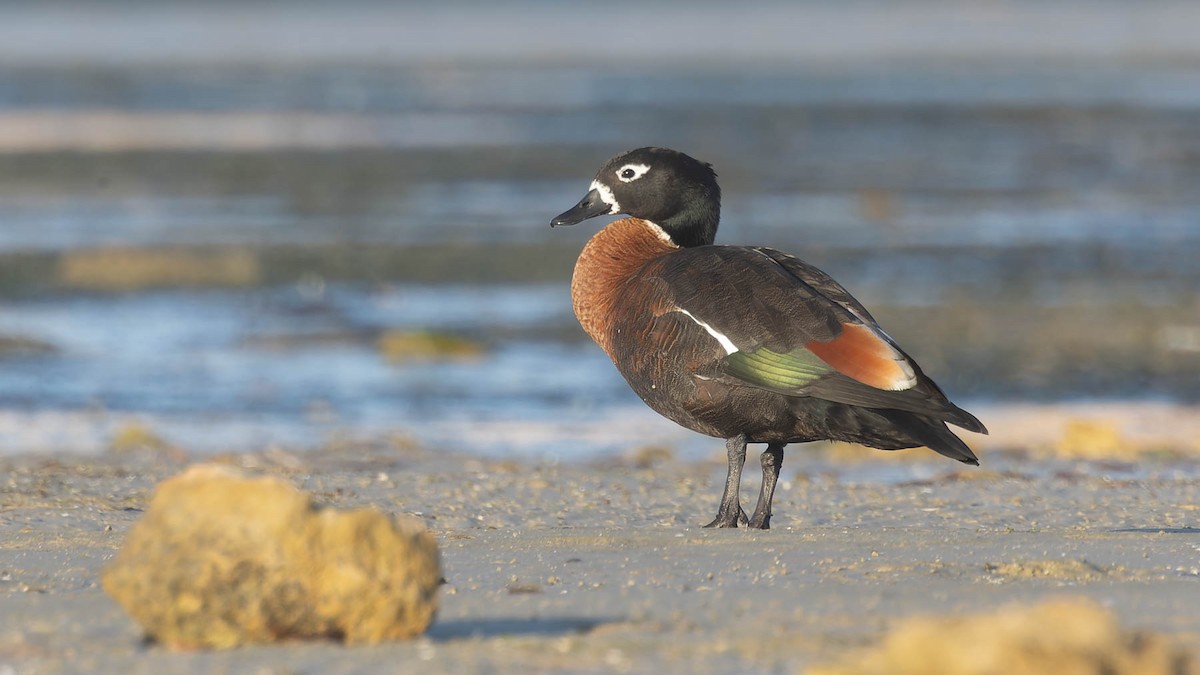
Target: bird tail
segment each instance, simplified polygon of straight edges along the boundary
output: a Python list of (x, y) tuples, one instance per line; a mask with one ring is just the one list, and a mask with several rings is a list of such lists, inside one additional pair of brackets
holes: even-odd
[[(959, 437), (949, 430), (945, 422), (936, 418), (908, 413), (901, 413), (892, 420), (904, 431), (921, 444), (946, 457), (971, 465), (979, 465), (978, 458), (968, 446)], [(977, 430), (986, 433), (982, 425), (972, 415), (962, 412), (975, 421), (976, 428), (960, 425), (973, 431)]]
[[(830, 403), (822, 416), (824, 423), (825, 438), (857, 443), (884, 450), (895, 450), (920, 446), (925, 446), (944, 456), (967, 464), (979, 465), (978, 459), (968, 446), (948, 428), (943, 417), (900, 410), (871, 408)], [(963, 415), (975, 419), (964, 411)], [(982, 428), (976, 419), (975, 426)], [(958, 419), (951, 422), (958, 425)]]
[(952, 410), (945, 416), (944, 420), (949, 423), (969, 431), (986, 435), (989, 433), (986, 428), (979, 419), (970, 413), (946, 401)]

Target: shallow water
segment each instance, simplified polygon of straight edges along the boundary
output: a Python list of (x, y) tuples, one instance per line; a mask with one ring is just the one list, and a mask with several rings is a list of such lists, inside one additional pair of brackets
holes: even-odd
[[(1195, 397), (1200, 297), (1200, 90), (1195, 49), (1159, 30), (1153, 45), (1121, 33), (1129, 52), (1160, 57), (1082, 59), (1128, 17), (1127, 7), (1089, 8), (1076, 33), (1010, 53), (991, 34), (1028, 35), (1015, 23), (979, 22), (987, 58), (959, 59), (981, 9), (962, 8), (962, 34), (921, 57), (913, 39), (782, 41), (768, 37), (734, 59), (697, 58), (688, 39), (621, 51), (537, 52), (511, 36), (529, 29), (527, 17), (496, 18), (514, 31), (457, 47), (439, 43), (439, 59), (400, 49), (360, 58), (379, 31), (364, 29), (362, 43), (345, 42), (354, 20), (418, 10), (373, 4), (360, 15), (310, 7), (280, 20), (300, 33), (331, 20), (349, 31), (329, 44), (256, 50), (250, 18), (243, 32), (213, 32), (230, 18), (221, 9), (147, 10), (116, 4), (97, 24), (162, 37), (201, 17), (189, 51), (167, 58), (161, 42), (128, 40), (115, 53), (105, 36), (80, 34), (70, 45), (30, 42), (30, 30), (77, 21), (57, 10), (1, 10), (0, 53), (11, 57), (0, 79), (0, 336), (40, 340), (45, 350), (0, 352), (0, 450), (96, 450), (130, 420), (141, 420), (184, 448), (207, 451), (268, 444), (316, 446), (347, 437), (397, 434), (483, 453), (579, 458), (657, 444), (709, 453), (714, 443), (660, 421), (630, 393), (605, 357), (574, 328), (567, 291), (568, 261), (528, 249), (508, 268), (478, 271), (479, 261), (550, 242), (575, 251), (594, 228), (548, 231), (546, 220), (577, 200), (599, 162), (620, 149), (650, 143), (678, 147), (716, 164), (725, 192), (721, 241), (778, 245), (820, 263), (889, 320), (955, 398)], [(249, 250), (264, 269), (219, 288), (166, 288), (153, 278), (131, 288), (63, 279), (72, 256), (105, 247), (198, 248)], [(435, 330), (468, 337), (486, 348), (477, 360), (387, 363), (374, 342), (391, 329)], [(356, 274), (358, 246), (403, 249), (413, 244), (444, 253), (448, 262), (436, 270), (378, 269)], [(762, 8), (817, 27), (865, 10), (773, 5)], [(705, 5), (695, 30), (718, 35), (739, 12)], [(545, 26), (560, 25), (570, 13), (532, 2)], [(1164, 4), (1139, 17), (1152, 23), (1192, 9)], [(302, 262), (270, 269), (268, 253), (284, 250)], [(479, 59), (485, 45), (505, 58)], [(905, 16), (930, 18), (915, 4)]]
[[(295, 288), (230, 291), (144, 293), (113, 298), (77, 297), (4, 303), (9, 331), (50, 342), (57, 352), (0, 361), (0, 449), (7, 452), (32, 449), (98, 450), (121, 425), (141, 421), (187, 449), (202, 451), (232, 450), (242, 445), (316, 446), (337, 440), (402, 434), (427, 443), (487, 454), (590, 455), (634, 442), (634, 433), (607, 433), (614, 417), (635, 422), (648, 419), (601, 351), (579, 341), (489, 339), (489, 333), (535, 333), (538, 327), (570, 318), (569, 300), (561, 287), (395, 287), (372, 289), (330, 287), (314, 298), (311, 290)], [(388, 329), (448, 331), (473, 336), (487, 347), (478, 358), (389, 363), (376, 347), (376, 337)]]

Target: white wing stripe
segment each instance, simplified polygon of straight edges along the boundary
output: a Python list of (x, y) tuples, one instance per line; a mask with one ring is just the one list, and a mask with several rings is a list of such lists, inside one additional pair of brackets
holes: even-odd
[(708, 324), (693, 315), (685, 309), (678, 308), (678, 311), (686, 315), (718, 341), (728, 354), (740, 351), (728, 337), (717, 331)]

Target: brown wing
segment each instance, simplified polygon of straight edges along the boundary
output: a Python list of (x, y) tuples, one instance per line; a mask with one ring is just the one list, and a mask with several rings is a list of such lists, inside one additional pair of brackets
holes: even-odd
[(940, 390), (876, 323), (868, 311), (835, 280), (811, 265), (774, 249), (719, 246), (705, 246), (678, 251), (657, 273), (679, 311), (687, 316), (725, 352), (723, 371), (731, 380), (789, 395), (806, 396), (873, 408), (891, 408), (935, 416), (975, 431), (984, 429), (977, 419), (950, 403)]

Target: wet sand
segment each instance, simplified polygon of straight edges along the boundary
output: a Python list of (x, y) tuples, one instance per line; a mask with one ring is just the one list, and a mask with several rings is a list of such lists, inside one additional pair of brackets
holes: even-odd
[[(986, 451), (982, 468), (961, 467), (924, 451), (910, 451), (905, 460), (868, 461), (818, 447), (788, 450), (771, 532), (702, 530), (715, 509), (724, 472), (723, 461), (683, 461), (649, 450), (605, 462), (544, 464), (456, 456), (398, 441), (328, 448), (308, 454), (273, 452), (219, 456), (218, 460), (283, 475), (330, 505), (367, 506), (420, 516), (439, 537), (446, 579), (439, 618), (426, 638), (379, 647), (347, 648), (335, 643), (289, 644), (216, 653), (174, 653), (144, 642), (138, 629), (98, 587), (97, 576), (143, 508), (155, 483), (196, 459), (167, 451), (111, 453), (92, 457), (20, 457), (0, 459), (0, 672), (258, 672), (262, 673), (393, 672), (420, 665), (422, 672), (792, 672), (873, 643), (899, 619), (919, 614), (955, 614), (1063, 595), (1088, 596), (1113, 610), (1126, 627), (1164, 632), (1184, 644), (1200, 644), (1200, 474), (1195, 454), (1145, 454), (1139, 459), (1059, 460), (1024, 451)], [(742, 500), (749, 502), (758, 486), (748, 474)]]

